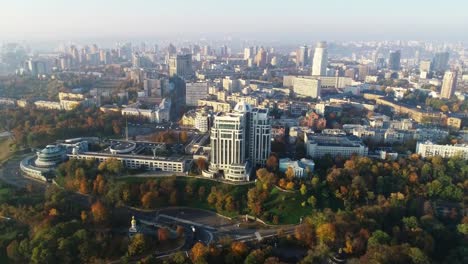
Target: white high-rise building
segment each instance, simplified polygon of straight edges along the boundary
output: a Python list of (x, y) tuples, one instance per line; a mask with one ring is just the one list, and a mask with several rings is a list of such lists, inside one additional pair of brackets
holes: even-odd
[(249, 120), (250, 122), (250, 133), (249, 137), (250, 159), (254, 165), (265, 165), (268, 158), (270, 154), (271, 146), (271, 124), (268, 115), (268, 109), (263, 109), (255, 108), (251, 111)]
[(268, 109), (252, 109), (251, 106), (244, 102), (240, 102), (235, 107), (233, 112), (221, 114), (215, 117), (210, 136), (211, 144), (210, 171), (203, 174), (206, 176), (213, 177), (213, 175), (219, 172), (223, 173), (226, 180), (235, 181), (248, 181), (252, 167), (256, 165), (264, 165), (270, 153), (271, 143), (271, 125), (268, 116)]
[(253, 58), (254, 52), (253, 47), (246, 47), (248, 48), (244, 48), (244, 60), (247, 60)]
[(327, 46), (326, 42), (319, 42), (316, 47), (315, 50), (314, 54), (312, 72), (312, 76), (325, 76), (326, 74), (326, 70), (328, 62), (328, 57)]

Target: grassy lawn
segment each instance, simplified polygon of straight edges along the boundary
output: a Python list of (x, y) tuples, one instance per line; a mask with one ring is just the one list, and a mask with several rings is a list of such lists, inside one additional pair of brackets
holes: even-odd
[(265, 202), (265, 210), (273, 214), (279, 216), (279, 222), (282, 224), (295, 224), (299, 223), (300, 217), (310, 215), (313, 208), (309, 205), (307, 203), (305, 207), (301, 206), (302, 202), (307, 200), (307, 196), (303, 196), (298, 192), (294, 193), (282, 192), (275, 188), (273, 188), (270, 193), (269, 199)]

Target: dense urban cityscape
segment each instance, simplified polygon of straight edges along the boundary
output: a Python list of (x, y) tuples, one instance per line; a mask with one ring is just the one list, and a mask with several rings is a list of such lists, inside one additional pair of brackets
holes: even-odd
[(377, 40), (352, 40), (322, 39), (312, 35), (309, 40), (266, 41), (221, 35), (216, 38), (154, 38), (111, 41), (55, 40), (43, 45), (35, 41), (12, 39), (0, 43), (0, 263), (416, 263), (468, 263), (468, 60), (468, 42), (448, 40)]

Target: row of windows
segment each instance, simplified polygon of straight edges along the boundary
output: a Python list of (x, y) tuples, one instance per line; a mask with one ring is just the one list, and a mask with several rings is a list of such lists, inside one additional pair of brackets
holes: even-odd
[[(170, 172), (174, 171), (179, 172), (183, 172), (184, 167), (182, 163), (176, 162), (152, 161), (127, 160), (123, 160), (125, 166), (131, 168), (139, 168), (143, 166), (149, 169), (153, 168), (156, 169), (160, 169), (164, 171), (168, 171)], [(107, 158), (100, 157), (84, 156), (76, 156), (76, 158), (81, 159), (96, 159), (100, 162), (104, 162)]]

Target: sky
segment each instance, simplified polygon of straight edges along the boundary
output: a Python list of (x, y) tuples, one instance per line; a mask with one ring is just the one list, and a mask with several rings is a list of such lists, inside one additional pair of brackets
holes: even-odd
[(211, 37), (220, 39), (230, 36), (284, 40), (295, 38), (299, 39), (354, 40), (373, 40), (398, 39), (468, 41), (468, 1), (462, 0), (273, 0), (101, 0), (0, 0), (0, 41), (39, 40), (69, 40), (105, 38), (113, 39), (138, 38), (142, 39), (179, 37), (194, 38)]

